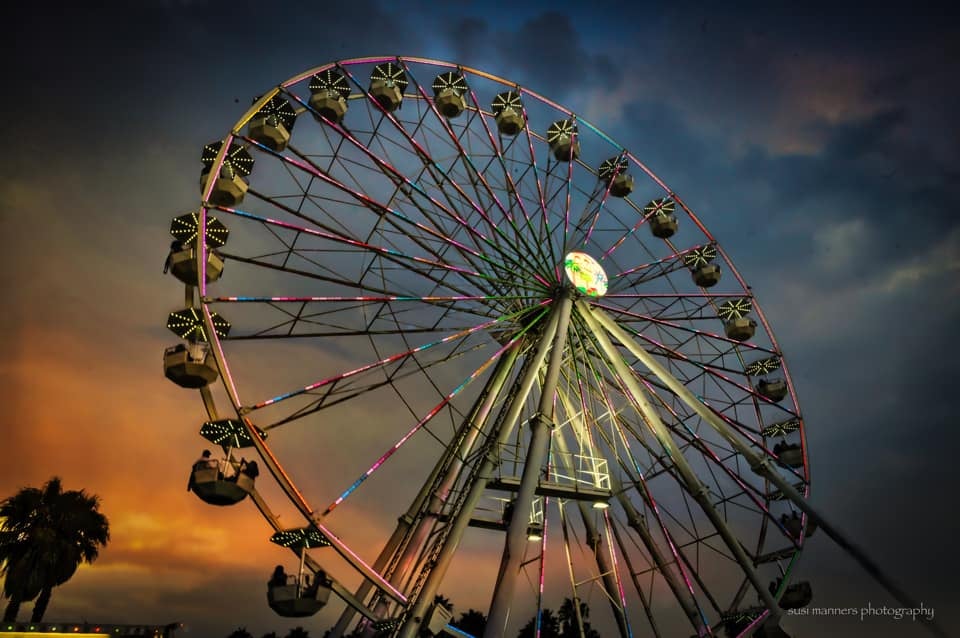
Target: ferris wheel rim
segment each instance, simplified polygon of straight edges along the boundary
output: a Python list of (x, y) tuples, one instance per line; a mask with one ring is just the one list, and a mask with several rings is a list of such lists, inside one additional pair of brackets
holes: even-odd
[[(706, 238), (714, 245), (745, 291), (749, 289), (729, 258), (706, 228), (686, 205), (640, 161), (576, 114), (534, 92), (508, 82), (502, 78), (460, 65), (421, 58), (391, 56), (383, 57), (353, 58), (319, 66), (292, 77), (266, 93), (244, 114), (224, 140), (214, 159), (211, 173), (215, 173), (223, 163), (234, 140), (243, 140), (242, 129), (265, 104), (294, 85), (320, 72), (336, 67), (385, 62), (390, 60), (431, 65), (446, 68), (454, 68), (464, 73), (477, 75), (516, 89), (523, 95), (531, 97), (571, 117), (605, 139), (644, 172), (667, 193), (700, 229)], [(207, 327), (214, 356), (221, 371), (227, 393), (238, 416), (244, 418), (249, 427), (254, 428), (248, 417), (251, 405), (242, 403), (227, 361), (221, 341), (213, 329), (212, 303), (222, 302), (225, 297), (208, 297), (205, 273), (206, 264), (205, 249), (198, 251), (199, 290), (204, 322)], [(754, 307), (772, 344), (771, 352), (780, 352), (773, 334), (752, 294)], [(203, 236), (208, 216), (208, 206), (202, 205), (200, 210), (198, 234)], [(784, 362), (783, 369), (793, 405), (798, 405), (792, 383)], [(301, 496), (304, 516), (313, 517), (316, 513)], [(253, 438), (258, 441), (257, 448), (261, 454), (270, 454), (269, 449), (258, 436)], [(207, 203), (214, 180), (208, 180), (202, 201)], [(805, 487), (809, 487), (809, 465), (804, 457), (804, 473)], [(800, 420), (801, 438), (804, 431), (802, 420), (797, 410), (797, 416)], [(804, 440), (803, 447), (805, 456), (806, 446)]]

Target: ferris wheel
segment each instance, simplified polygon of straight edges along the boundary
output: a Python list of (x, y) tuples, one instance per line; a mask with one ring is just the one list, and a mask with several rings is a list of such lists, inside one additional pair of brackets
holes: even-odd
[[(449, 597), (485, 586), (490, 606), (485, 636), (512, 635), (534, 611), (569, 599), (581, 627), (580, 601), (591, 603), (593, 621), (622, 635), (778, 635), (782, 611), (810, 603), (811, 584), (793, 579), (791, 571), (818, 516), (806, 501), (810, 484), (803, 421), (783, 355), (757, 300), (725, 251), (684, 202), (634, 155), (577, 114), (513, 82), (461, 65), (410, 57), (382, 57), (324, 64), (288, 79), (255, 100), (224, 138), (203, 147), (200, 208), (174, 218), (168, 268), (185, 286), (185, 306), (169, 314), (168, 327), (185, 341), (164, 353), (165, 375), (180, 386), (199, 389), (209, 417), (200, 434), (225, 449), (224, 457), (193, 466), (191, 488), (206, 502), (227, 506), (250, 497), (273, 529), (272, 541), (297, 552), (297, 574), (272, 578), (267, 601), (282, 616), (309, 616), (340, 599), (346, 604), (332, 633), (404, 636), (452, 633)], [(256, 455), (264, 469), (252, 471), (242, 454)]]

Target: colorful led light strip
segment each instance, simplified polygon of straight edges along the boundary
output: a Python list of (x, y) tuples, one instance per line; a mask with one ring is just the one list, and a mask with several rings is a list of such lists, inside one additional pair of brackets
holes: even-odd
[[(506, 344), (500, 348), (477, 369), (471, 374), (439, 403), (422, 419), (385, 453), (363, 474), (332, 503), (323, 512), (321, 516), (326, 516), (341, 503), (354, 491), (407, 441), (418, 431), (458, 394), (480, 375), (485, 369), (491, 365), (506, 351), (517, 344), (533, 322)], [(547, 301), (540, 304), (543, 308), (551, 302)]]
[[(405, 352), (395, 354), (376, 362), (365, 365), (355, 369), (314, 383), (297, 390), (277, 396), (251, 406), (251, 410), (259, 409), (276, 403), (283, 400), (309, 392), (321, 387), (355, 375), (393, 362), (405, 357), (413, 355), (428, 349), (488, 328), (521, 313), (514, 313), (458, 332), (447, 336), (442, 339), (421, 345)], [(539, 303), (539, 306), (548, 305), (550, 300)]]

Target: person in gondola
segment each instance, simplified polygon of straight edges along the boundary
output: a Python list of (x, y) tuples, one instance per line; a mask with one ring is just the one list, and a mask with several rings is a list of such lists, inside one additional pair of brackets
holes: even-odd
[(314, 575), (312, 582), (309, 579), (309, 575), (305, 575), (305, 580), (304, 587), (306, 596), (311, 598), (316, 597), (318, 591), (321, 585), (327, 586), (328, 582), (328, 578), (326, 572), (322, 569), (318, 569)]
[(216, 469), (218, 466), (218, 461), (212, 457), (211, 450), (205, 449), (202, 453), (200, 458), (194, 463), (193, 468), (194, 470), (209, 469)]
[(259, 471), (257, 462), (255, 460), (248, 462), (244, 460), (241, 460), (240, 469), (240, 473), (247, 475), (250, 478), (254, 480), (259, 476)]
[(286, 586), (287, 576), (282, 565), (277, 565), (267, 585), (273, 587)]
[(183, 242), (175, 238), (171, 243), (169, 252), (164, 265), (163, 272), (164, 274), (168, 273), (169, 269), (172, 264), (172, 258), (175, 253), (180, 252), (185, 249), (184, 248)]
[(191, 491), (195, 485), (194, 480), (194, 472), (198, 470), (209, 469), (214, 469), (218, 467), (218, 462), (212, 458), (212, 453), (208, 450), (204, 449), (200, 458), (193, 464), (187, 487), (187, 491)]

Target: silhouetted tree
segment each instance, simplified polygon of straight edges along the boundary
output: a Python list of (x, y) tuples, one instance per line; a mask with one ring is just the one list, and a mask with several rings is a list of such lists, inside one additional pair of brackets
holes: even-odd
[[(542, 609), (540, 627), (540, 638), (580, 638), (580, 632), (578, 627), (572, 599), (566, 598), (563, 602), (558, 613), (548, 608)], [(583, 621), (584, 634), (585, 638), (600, 638), (600, 634), (586, 620), (589, 616), (589, 608), (586, 602), (580, 602), (580, 610)], [(536, 634), (536, 615), (519, 631), (518, 638), (533, 638)]]
[(265, 634), (260, 638), (278, 638), (276, 632), (270, 632)]
[[(558, 612), (558, 618), (560, 622), (560, 634), (562, 638), (578, 638), (580, 635), (574, 605), (574, 601), (570, 598), (565, 598)], [(579, 604), (581, 620), (583, 620), (584, 638), (600, 638), (599, 632), (593, 629), (587, 620), (589, 616), (589, 608), (586, 602), (581, 601)]]
[[(552, 610), (548, 608), (544, 608), (541, 612), (540, 621), (540, 638), (560, 638), (560, 625), (559, 620)], [(520, 631), (517, 638), (534, 638), (536, 635), (536, 627), (537, 617), (535, 614)]]
[(227, 638), (254, 638), (252, 634), (244, 627), (239, 627), (230, 634)]
[(289, 631), (285, 638), (309, 638), (309, 632), (302, 627), (299, 626), (294, 628)]
[(487, 619), (485, 615), (479, 611), (470, 608), (467, 612), (463, 612), (457, 620), (452, 622), (451, 624), (465, 632), (470, 634), (478, 638), (483, 635), (486, 625)]
[(31, 622), (41, 622), (52, 595), (52, 589), (68, 581), (82, 562), (92, 563), (109, 540), (109, 521), (99, 510), (99, 498), (82, 491), (63, 491), (60, 478), (54, 477), (41, 488), (25, 488), (0, 503), (0, 575), (5, 576), (3, 596), (10, 600), (4, 615), (4, 622), (15, 621), (22, 602), (37, 599), (34, 605)]
[(453, 605), (451, 601), (446, 597), (442, 595), (438, 594), (435, 596), (434, 603), (440, 605), (447, 609), (449, 611), (453, 611)]

